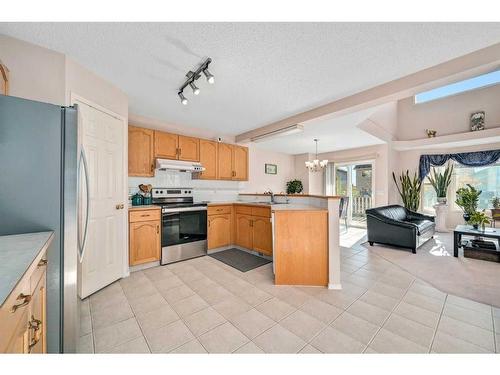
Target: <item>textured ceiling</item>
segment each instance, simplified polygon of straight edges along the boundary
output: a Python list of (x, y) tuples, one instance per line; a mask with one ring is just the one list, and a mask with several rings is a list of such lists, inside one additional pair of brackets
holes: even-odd
[[(172, 123), (210, 129), (226, 134), (237, 134), (414, 72), (496, 43), (500, 41), (500, 23), (475, 24), (429, 23), (407, 24), (385, 23), (110, 23), (0, 23), (0, 32), (62, 52), (113, 83), (129, 95), (130, 112)], [(176, 94), (186, 72), (199, 64), (207, 55), (213, 58), (211, 69), (216, 78), (215, 86), (200, 80), (201, 94), (195, 98), (190, 91), (186, 93), (190, 101), (188, 106), (181, 105)]]

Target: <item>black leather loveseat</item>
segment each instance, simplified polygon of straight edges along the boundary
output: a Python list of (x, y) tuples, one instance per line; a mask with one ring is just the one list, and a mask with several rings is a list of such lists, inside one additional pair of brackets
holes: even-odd
[(402, 206), (395, 205), (366, 209), (367, 223), (367, 231), (368, 241), (373, 247), (373, 243), (377, 243), (391, 245), (399, 247), (411, 249), (413, 253), (416, 253), (416, 249), (434, 236), (435, 228), (434, 217), (417, 213), (409, 210)]

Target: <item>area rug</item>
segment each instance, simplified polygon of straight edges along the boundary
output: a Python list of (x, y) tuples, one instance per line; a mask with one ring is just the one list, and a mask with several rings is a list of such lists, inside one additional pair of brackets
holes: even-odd
[(500, 307), (500, 263), (464, 258), (460, 250), (458, 258), (453, 257), (453, 237), (451, 233), (440, 233), (417, 250), (417, 254), (412, 254), (411, 251), (377, 244), (371, 246), (367, 243), (362, 244), (367, 249), (404, 269), (419, 278), (429, 283), (435, 287), (447, 293), (471, 299), (475, 301)]
[(271, 261), (262, 257), (257, 256), (235, 248), (230, 249), (210, 254), (210, 256), (232, 267), (237, 269), (242, 272), (246, 272), (271, 262)]

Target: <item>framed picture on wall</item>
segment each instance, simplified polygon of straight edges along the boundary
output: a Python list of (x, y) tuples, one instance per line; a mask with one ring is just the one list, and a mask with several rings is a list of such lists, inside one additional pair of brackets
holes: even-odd
[(277, 174), (277, 165), (273, 164), (265, 164), (265, 173), (268, 174)]

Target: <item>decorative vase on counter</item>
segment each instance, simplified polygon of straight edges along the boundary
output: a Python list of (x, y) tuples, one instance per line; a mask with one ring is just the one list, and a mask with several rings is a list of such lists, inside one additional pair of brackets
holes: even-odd
[(463, 217), (466, 223), (469, 222), (470, 218), (470, 214), (465, 213), (464, 212)]
[(132, 196), (132, 206), (138, 206), (143, 205), (143, 196), (138, 193), (137, 193)]

